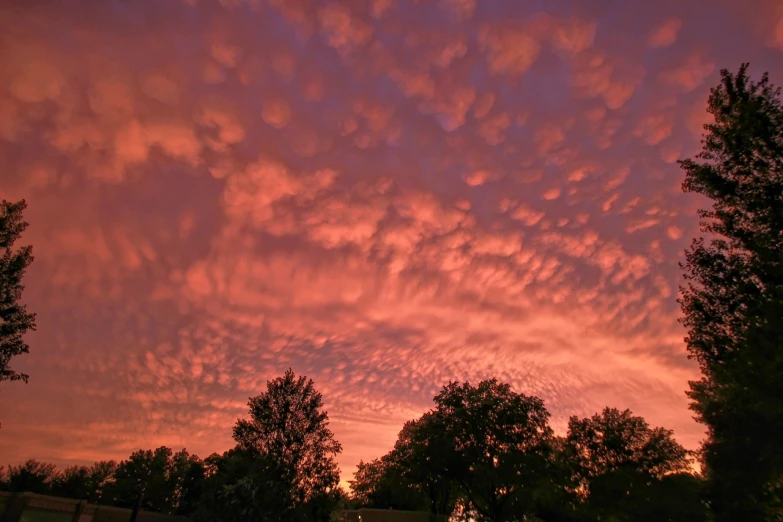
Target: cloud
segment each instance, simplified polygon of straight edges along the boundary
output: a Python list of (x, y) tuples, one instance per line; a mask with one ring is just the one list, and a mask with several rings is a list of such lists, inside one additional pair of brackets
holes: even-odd
[(478, 42), (483, 50), (488, 53), (488, 68), (494, 74), (520, 75), (529, 69), (538, 57), (541, 50), (541, 45), (538, 39), (523, 29), (517, 30), (511, 28), (499, 29), (495, 27), (485, 26), (479, 30)]
[(476, 0), (440, 0), (440, 5), (449, 11), (459, 20), (463, 20), (471, 18), (476, 7)]
[(608, 56), (600, 51), (586, 52), (577, 57), (575, 64), (576, 70), (573, 81), (576, 88), (583, 96), (592, 97), (601, 96), (609, 109), (620, 109), (629, 100), (643, 79), (645, 72), (641, 67), (632, 63)]
[(670, 136), (673, 130), (674, 123), (672, 115), (659, 113), (647, 117), (640, 121), (638, 126), (634, 134), (642, 138), (649, 145), (657, 145)]
[(677, 18), (669, 18), (653, 29), (648, 38), (648, 46), (651, 48), (662, 48), (671, 46), (676, 42), (683, 24), (681, 19)]
[(560, 431), (571, 414), (591, 414), (605, 406), (630, 407), (656, 425), (670, 426), (688, 447), (695, 448), (703, 430), (691, 420), (684, 391), (697, 370), (685, 357), (676, 296), (679, 254), (697, 229), (699, 201), (680, 192), (681, 173), (673, 162), (698, 152), (708, 86), (718, 64), (732, 59), (721, 40), (729, 28), (737, 34), (735, 51), (774, 76), (777, 65), (749, 28), (717, 20), (714, 32), (684, 32), (691, 9), (708, 7), (703, 0), (652, 18), (631, 3), (621, 16), (608, 16), (597, 3), (557, 2), (543, 9), (467, 1), (273, 1), (106, 3), (88, 9), (59, 0), (3, 13), (4, 44), (0, 50), (0, 190), (7, 199), (26, 198), (36, 260), (27, 277), (25, 299), (40, 321), (30, 338), (31, 352), (18, 366), (32, 376), (29, 386), (9, 386), (0, 396), (4, 418), (0, 453), (13, 463), (30, 456), (65, 463), (124, 457), (141, 445), (183, 446), (204, 456), (231, 446), (231, 426), (245, 411), (245, 401), (288, 367), (315, 379), (345, 452), (338, 461), (347, 480), (357, 463), (388, 452), (402, 423), (426, 411), (439, 387), (449, 381), (497, 377), (544, 399)]
[(662, 73), (660, 78), (665, 82), (680, 87), (683, 91), (688, 92), (693, 90), (702, 85), (715, 69), (715, 62), (699, 53), (691, 53), (677, 66)]
[(361, 46), (365, 45), (372, 37), (372, 28), (351, 13), (347, 7), (339, 4), (329, 4), (319, 9), (319, 18), (322, 29), (326, 36), (329, 45), (343, 54), (348, 53)]
[(775, 26), (773, 34), (770, 43), (772, 47), (776, 47), (783, 50), (783, 17), (782, 15)]

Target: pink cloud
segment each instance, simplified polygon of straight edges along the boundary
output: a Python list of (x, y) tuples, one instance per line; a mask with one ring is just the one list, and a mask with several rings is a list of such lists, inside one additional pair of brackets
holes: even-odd
[(673, 130), (674, 124), (672, 115), (659, 113), (647, 117), (642, 120), (633, 134), (643, 138), (648, 145), (657, 145), (670, 136)]
[(440, 5), (451, 12), (458, 20), (463, 20), (471, 18), (476, 7), (477, 0), (440, 0)]
[[(132, 5), (127, 13), (147, 23), (133, 25), (110, 4), (90, 12), (50, 2), (10, 13), (0, 60), (0, 148), (0, 189), (5, 197), (29, 199), (29, 240), (38, 252), (25, 295), (41, 320), (22, 364), (33, 380), (0, 393), (4, 431), (0, 452), (14, 462), (29, 456), (60, 461), (123, 457), (140, 444), (184, 445), (203, 456), (230, 447), (230, 426), (244, 411), (244, 401), (289, 366), (314, 378), (325, 397), (334, 431), (346, 450), (339, 460), (346, 480), (357, 461), (386, 453), (402, 423), (426, 410), (437, 387), (451, 379), (500, 378), (545, 400), (560, 431), (569, 417), (609, 406), (628, 407), (675, 432), (692, 449), (703, 434), (691, 418), (683, 392), (697, 371), (684, 357), (676, 300), (678, 243), (695, 234), (697, 201), (680, 193), (681, 173), (672, 162), (698, 151), (711, 65), (731, 59), (720, 44), (721, 31), (687, 34), (677, 25), (690, 11), (674, 5), (661, 20), (643, 16), (608, 17), (596, 4), (555, 3), (544, 12), (505, 5), (489, 10), (482, 2), (441, 1), (429, 5), (401, 0), (315, 2), (274, 0), (253, 3), (211, 2)], [(775, 66), (746, 26), (737, 24), (737, 51), (775, 73)]]
[(770, 44), (774, 47), (781, 49), (783, 49), (783, 17), (782, 15), (775, 26), (773, 34), (771, 38)]
[(592, 97), (601, 96), (609, 109), (619, 109), (629, 100), (641, 82), (645, 72), (640, 66), (610, 58), (602, 52), (587, 52), (577, 57), (574, 79), (574, 86), (585, 96)]
[(682, 27), (682, 20), (678, 18), (669, 18), (653, 29), (648, 38), (648, 46), (652, 48), (659, 48), (668, 47), (672, 45), (676, 42)]
[(491, 174), (486, 171), (476, 171), (466, 175), (464, 178), (466, 183), (470, 186), (479, 186), (483, 184), (491, 178)]
[(328, 43), (341, 53), (347, 53), (368, 43), (373, 33), (372, 28), (352, 13), (348, 7), (338, 4), (329, 4), (319, 9), (319, 17), (322, 29), (326, 35)]
[(485, 26), (480, 29), (478, 40), (482, 49), (488, 53), (488, 65), (491, 72), (496, 74), (520, 75), (529, 69), (538, 57), (541, 50), (541, 45), (538, 39), (525, 29), (517, 30), (510, 28), (500, 30), (494, 27)]
[(699, 53), (691, 53), (687, 58), (674, 68), (661, 73), (661, 77), (664, 82), (672, 84), (679, 87), (686, 92), (691, 91), (702, 85), (715, 69), (715, 62)]
[(672, 225), (667, 228), (667, 234), (670, 239), (677, 240), (681, 238), (683, 234), (683, 232), (681, 228), (675, 225)]

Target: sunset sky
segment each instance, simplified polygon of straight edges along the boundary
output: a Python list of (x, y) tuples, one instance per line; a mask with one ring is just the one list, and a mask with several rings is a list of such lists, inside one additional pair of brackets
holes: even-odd
[(747, 60), (755, 77), (768, 69), (774, 82), (783, 84), (783, 2), (758, 0), (607, 1), (449, 0), (18, 0), (0, 7), (0, 199), (27, 199), (29, 228), (21, 243), (34, 245), (35, 262), (27, 274), (24, 300), (37, 315), (38, 332), (28, 335), (31, 354), (12, 360), (12, 367), (30, 374), (30, 384), (4, 383), (0, 389), (0, 464), (34, 458), (65, 464), (125, 458), (134, 450), (165, 445), (206, 456), (230, 448), (232, 425), (247, 412), (246, 401), (289, 367), (314, 379), (344, 450), (338, 460), (345, 480), (358, 463), (389, 451), (403, 422), (426, 412), (437, 389), (449, 381), (498, 378), (545, 400), (555, 430), (562, 434), (569, 415), (591, 415), (606, 406), (629, 408), (655, 425), (670, 427), (683, 445), (695, 450), (704, 430), (691, 419), (684, 391), (697, 372), (686, 358), (676, 299), (683, 251), (698, 232), (697, 197), (682, 194), (678, 160), (698, 153), (707, 96), (722, 67), (734, 70)]

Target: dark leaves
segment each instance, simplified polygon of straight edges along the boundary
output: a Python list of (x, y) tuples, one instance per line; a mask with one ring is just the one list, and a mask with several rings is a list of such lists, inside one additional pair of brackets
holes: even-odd
[(14, 203), (3, 200), (0, 204), (0, 382), (7, 380), (13, 381), (20, 380), (27, 382), (28, 375), (16, 372), (10, 368), (10, 362), (13, 357), (29, 352), (29, 348), (22, 338), (28, 330), (35, 330), (35, 314), (28, 313), (25, 305), (20, 304), (23, 289), (22, 280), (27, 267), (33, 262), (32, 247), (26, 246), (14, 250), (14, 245), (28, 225), (23, 219), (23, 211), (27, 208), (24, 200)]

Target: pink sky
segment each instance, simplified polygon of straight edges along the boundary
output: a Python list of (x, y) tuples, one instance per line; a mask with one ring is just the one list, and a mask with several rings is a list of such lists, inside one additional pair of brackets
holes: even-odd
[(589, 415), (606, 406), (631, 409), (654, 425), (669, 427), (686, 447), (695, 448), (704, 432), (691, 419), (684, 391), (697, 372), (685, 355), (676, 301), (681, 253), (697, 232), (697, 198), (681, 194), (677, 159), (698, 153), (706, 97), (721, 68), (737, 69), (743, 60), (783, 84), (783, 4), (770, 0), (699, 0), (658, 2), (473, 0), (142, 0), (40, 1), (4, 3), (0, 10), (0, 198), (28, 200), (26, 243), (33, 243), (36, 261), (27, 274), (25, 300), (38, 315), (38, 332), (28, 336), (31, 353), (12, 362), (31, 376), (29, 385), (4, 383), (0, 391), (0, 454), (5, 465), (33, 457), (62, 464), (125, 457), (135, 449), (166, 445), (206, 455), (231, 446), (231, 426), (246, 410), (245, 401), (289, 367), (314, 379), (325, 400), (333, 430), (345, 449), (338, 461), (346, 480), (359, 460), (378, 457), (390, 449), (403, 422), (426, 412), (437, 389), (450, 380), (500, 379), (544, 399), (559, 433), (570, 415)]

